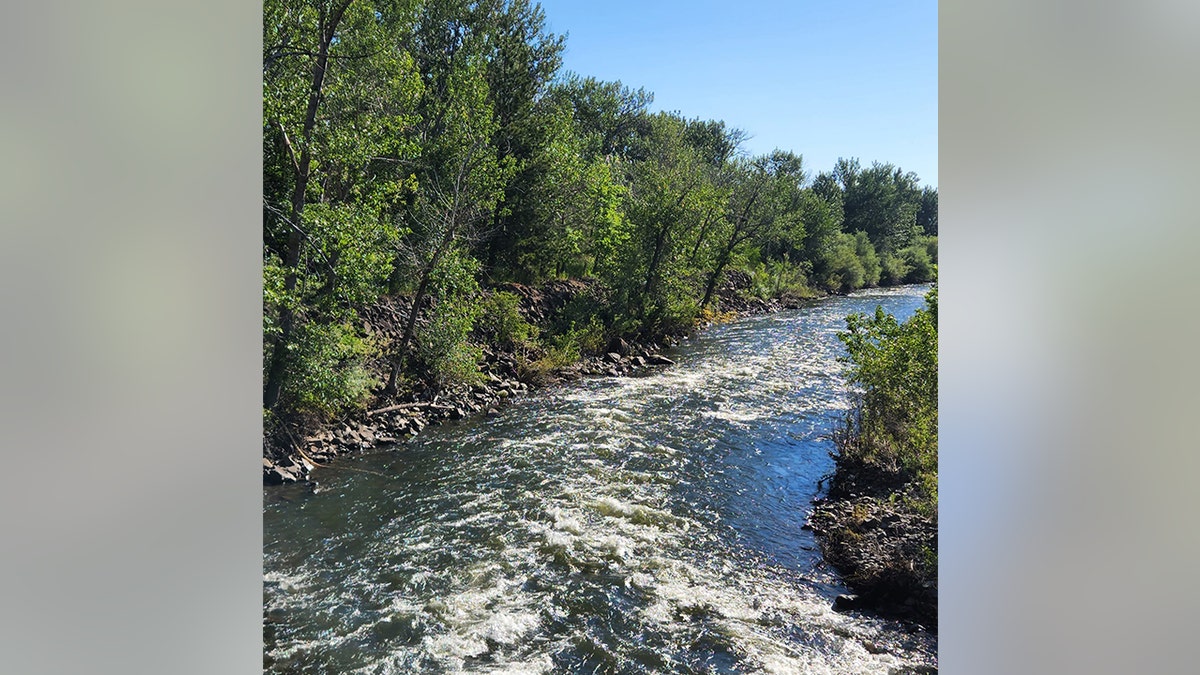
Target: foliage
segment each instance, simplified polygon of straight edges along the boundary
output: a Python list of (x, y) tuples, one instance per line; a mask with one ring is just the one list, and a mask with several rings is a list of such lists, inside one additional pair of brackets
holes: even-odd
[(499, 347), (510, 351), (529, 346), (537, 338), (539, 331), (537, 327), (529, 324), (519, 312), (520, 299), (517, 295), (506, 291), (501, 291), (488, 295), (480, 304), (480, 314), (476, 324), (476, 329), (482, 338)]
[(926, 294), (926, 306), (902, 323), (878, 307), (874, 316), (852, 315), (847, 318), (847, 331), (838, 335), (846, 348), (850, 381), (861, 388), (850, 422), (850, 432), (838, 446), (845, 460), (876, 467), (911, 484), (916, 498), (924, 510), (937, 508), (937, 425), (938, 421), (937, 332), (937, 287)]
[(367, 360), (378, 353), (374, 343), (357, 335), (350, 323), (328, 323), (312, 321), (303, 325), (289, 351), (287, 384), (281, 395), (295, 411), (313, 413), (326, 418), (347, 410), (360, 407), (365, 404), (374, 382), (365, 366)]
[[(547, 372), (602, 349), (613, 336), (653, 339), (715, 316), (712, 300), (731, 267), (751, 275), (750, 293), (760, 298), (807, 297), (818, 289), (840, 293), (867, 286), (937, 279), (937, 190), (890, 163), (864, 167), (853, 157), (812, 175), (800, 154), (781, 150), (754, 157), (740, 149), (748, 134), (721, 121), (650, 110), (652, 92), (560, 70), (565, 37), (549, 32), (541, 6), (531, 0), (267, 0), (263, 9), (263, 264), (264, 408), (279, 416), (295, 410), (334, 414), (360, 405), (368, 389), (389, 397), (398, 382), (424, 378), (436, 386), (475, 381), (479, 342), (526, 353), (530, 368)], [(533, 326), (520, 317), (513, 295), (480, 291), (508, 280), (533, 284), (560, 277), (591, 278), (592, 292), (562, 309), (551, 325)], [(379, 347), (355, 336), (359, 312), (385, 294), (407, 304), (402, 336)], [(391, 369), (386, 386), (367, 381), (364, 367), (370, 356)]]
[(477, 365), (482, 357), (482, 349), (470, 344), (467, 339), (478, 312), (477, 307), (471, 304), (443, 300), (438, 302), (430, 313), (427, 322), (418, 328), (416, 341), (418, 358), (427, 372), (429, 382), (439, 388), (454, 384), (475, 385), (483, 379)]
[(807, 298), (816, 295), (807, 285), (806, 265), (796, 265), (784, 260), (772, 260), (758, 263), (744, 268), (751, 279), (749, 294), (763, 300), (785, 297), (796, 298)]
[(417, 326), (415, 337), (417, 357), (425, 372), (427, 381), (438, 388), (456, 384), (476, 385), (482, 378), (477, 366), (482, 357), (482, 349), (469, 343), (468, 338), (480, 313), (481, 307), (474, 299), (479, 290), (476, 274), (479, 263), (456, 248), (442, 258), (430, 274), (432, 307), (425, 322)]

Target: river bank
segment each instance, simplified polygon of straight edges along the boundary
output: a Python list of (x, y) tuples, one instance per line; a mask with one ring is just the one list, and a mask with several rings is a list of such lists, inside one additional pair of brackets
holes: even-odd
[(905, 496), (909, 486), (898, 482), (896, 478), (835, 457), (838, 462), (827, 497), (816, 499), (805, 526), (814, 531), (824, 557), (856, 593), (837, 597), (833, 605), (836, 610), (869, 610), (884, 616), (913, 622), (937, 633), (937, 516), (923, 514), (908, 506)]
[[(577, 362), (547, 371), (531, 372), (522, 366), (522, 355), (493, 346), (483, 347), (482, 382), (474, 386), (450, 386), (437, 391), (427, 388), (414, 388), (394, 396), (377, 398), (369, 408), (331, 421), (303, 420), (279, 426), (276, 432), (263, 437), (263, 481), (265, 485), (306, 482), (318, 489), (312, 478), (312, 471), (340, 456), (366, 452), (395, 450), (430, 425), (477, 415), (495, 415), (508, 401), (544, 386), (589, 377), (618, 377), (643, 375), (653, 369), (675, 363), (662, 352), (689, 338), (693, 331), (712, 324), (708, 321), (688, 331), (657, 336), (642, 342), (630, 336), (613, 338), (602, 353), (583, 355)], [(546, 327), (569, 302), (592, 291), (589, 284), (576, 280), (556, 280), (535, 288), (511, 283), (496, 289), (512, 292), (521, 299), (520, 313), (525, 320), (537, 327)], [(798, 307), (825, 294), (814, 292), (810, 298), (785, 297), (766, 300), (746, 294), (750, 279), (732, 272), (716, 292), (722, 314), (713, 315), (722, 320)], [(363, 311), (366, 333), (394, 341), (403, 329), (403, 303), (384, 300)]]
[(827, 498), (816, 503), (807, 525), (815, 530), (825, 558), (837, 568), (857, 595), (840, 598), (835, 606), (847, 609), (870, 607), (879, 613), (913, 621), (937, 631), (938, 400), (937, 331), (937, 286), (925, 295), (925, 305), (903, 321), (878, 310), (873, 317), (851, 316), (839, 338), (846, 350), (847, 379), (855, 389), (849, 410), (835, 434), (835, 465)]

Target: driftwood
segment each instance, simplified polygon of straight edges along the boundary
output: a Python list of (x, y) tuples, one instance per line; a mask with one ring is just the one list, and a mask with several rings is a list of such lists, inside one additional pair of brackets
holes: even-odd
[(411, 409), (430, 405), (426, 402), (416, 402), (412, 403), (398, 404), (366, 412), (366, 416), (369, 417), (393, 411)]

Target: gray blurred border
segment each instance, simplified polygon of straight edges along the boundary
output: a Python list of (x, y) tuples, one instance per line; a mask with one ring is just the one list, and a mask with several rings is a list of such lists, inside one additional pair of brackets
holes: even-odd
[(948, 673), (1066, 673), (1193, 672), (1189, 646), (1199, 609), (1197, 447), (1195, 436), (1198, 322), (1194, 260), (1200, 233), (1195, 202), (1200, 110), (1200, 3), (1153, 0), (1145, 2), (942, 2), (940, 9), (940, 241), (941, 311), (940, 582), (941, 667)]
[(261, 671), (260, 298), (260, 3), (221, 2), (112, 2), (20, 3), (6, 6), (0, 53), (0, 202), (0, 443), (7, 459), (0, 474), (4, 544), (0, 575), (0, 671), (8, 673), (229, 673)]
[[(261, 669), (261, 487), (259, 483), (260, 285), (260, 4), (167, 2), (29, 3), (6, 8), (0, 107), (0, 444), (7, 460), (0, 476), (4, 546), (0, 574), (0, 668), (3, 672), (234, 673)], [(1071, 2), (941, 3), (940, 127), (942, 436), (941, 459), (942, 669), (953, 673), (1190, 672), (1188, 649), (1199, 601), (1195, 435), (1198, 325), (1192, 263), (1200, 230), (1195, 213), (1200, 9), (1193, 1)]]

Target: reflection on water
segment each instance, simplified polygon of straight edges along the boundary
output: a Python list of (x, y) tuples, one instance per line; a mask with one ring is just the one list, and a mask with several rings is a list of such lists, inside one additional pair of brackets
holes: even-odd
[(335, 466), (370, 470), (317, 469), (323, 490), (314, 495), (301, 486), (266, 489), (264, 510), (265, 626), (268, 672), (440, 673), (659, 672), (886, 673), (935, 662), (936, 639), (904, 632), (889, 622), (832, 613), (829, 600), (843, 589), (821, 560), (811, 535), (800, 528), (820, 478), (831, 469), (829, 430), (845, 406), (836, 335), (847, 312), (872, 312), (877, 304), (903, 318), (920, 305), (926, 287), (904, 287), (824, 300), (808, 308), (742, 320), (705, 331), (669, 354), (678, 364), (645, 377), (595, 379), (540, 391), (516, 401), (495, 418), (466, 420), (427, 429), (400, 452), (342, 460)]

